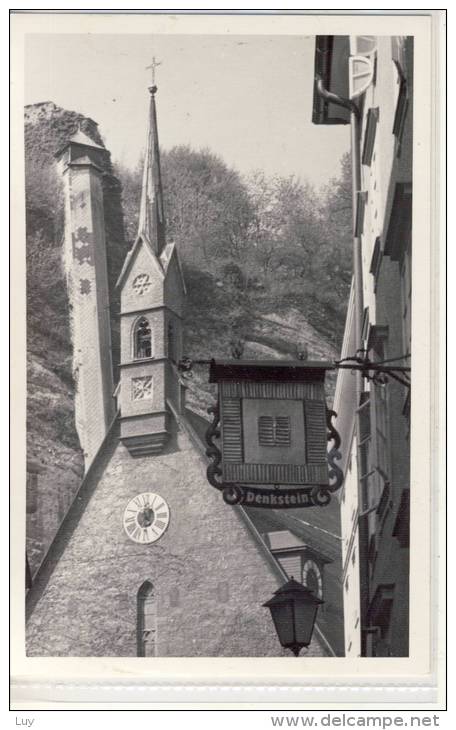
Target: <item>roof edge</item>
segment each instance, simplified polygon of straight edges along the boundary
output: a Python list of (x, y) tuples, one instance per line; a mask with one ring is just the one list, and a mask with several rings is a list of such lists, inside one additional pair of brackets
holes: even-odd
[[(112, 421), (103, 440), (79, 486), (67, 511), (33, 578), (32, 586), (26, 595), (26, 622), (31, 615), (43, 592), (52, 573), (54, 553), (57, 561), (64, 549), (73, 531), (67, 529), (73, 515), (77, 516), (77, 510), (82, 510), (82, 498), (85, 494), (95, 470), (107, 452), (108, 447), (112, 445), (112, 438), (118, 423), (119, 412), (117, 412)], [(76, 523), (80, 520), (77, 518)]]

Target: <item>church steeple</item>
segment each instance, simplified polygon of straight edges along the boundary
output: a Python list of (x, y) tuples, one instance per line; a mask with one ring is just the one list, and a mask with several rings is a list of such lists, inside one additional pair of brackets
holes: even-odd
[(150, 94), (149, 113), (146, 150), (144, 164), (138, 231), (138, 237), (145, 238), (157, 256), (159, 257), (166, 244), (165, 235), (165, 224), (161, 175), (155, 96), (158, 87), (153, 85), (149, 87)]
[[(117, 392), (121, 426), (121, 439), (131, 455), (141, 457), (162, 453), (171, 432), (174, 414), (182, 412), (184, 395), (175, 364), (182, 356), (182, 326), (185, 303), (185, 286), (175, 243), (165, 241), (165, 225), (155, 102), (156, 87), (153, 82), (150, 88), (150, 102), (146, 150), (137, 238), (126, 258), (117, 285), (120, 289), (121, 311), (121, 343), (120, 386)], [(152, 68), (159, 64), (154, 61)]]

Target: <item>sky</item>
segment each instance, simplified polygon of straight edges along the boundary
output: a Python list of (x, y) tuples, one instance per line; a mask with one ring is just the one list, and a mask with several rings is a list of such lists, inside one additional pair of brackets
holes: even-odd
[(160, 145), (164, 150), (185, 143), (196, 149), (208, 147), (244, 175), (259, 169), (270, 175), (294, 175), (320, 186), (339, 173), (339, 159), (349, 147), (349, 126), (316, 126), (311, 123), (313, 87), (314, 38), (309, 36), (189, 35), (108, 35), (88, 34), (29, 34), (26, 41), (25, 104), (52, 101), (61, 107), (81, 113), (95, 120), (114, 161), (131, 167), (135, 166), (145, 145), (148, 102), (151, 70), (146, 70), (154, 55), (161, 63), (156, 72), (158, 118)]

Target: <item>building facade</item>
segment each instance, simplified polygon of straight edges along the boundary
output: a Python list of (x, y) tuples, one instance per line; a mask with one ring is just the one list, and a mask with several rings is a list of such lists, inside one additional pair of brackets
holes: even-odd
[[(354, 191), (354, 275), (341, 358), (367, 354), (370, 362), (410, 367), (411, 343), (412, 159), (413, 135), (413, 39), (406, 37), (350, 37), (319, 36), (316, 41), (315, 82), (313, 121), (320, 124), (351, 124)], [(341, 498), (343, 553), (344, 609), (346, 656), (408, 656), (409, 609), (410, 390), (406, 371), (368, 379), (347, 370), (339, 370), (334, 407), (338, 414), (338, 428), (342, 438), (343, 468), (346, 476)]]

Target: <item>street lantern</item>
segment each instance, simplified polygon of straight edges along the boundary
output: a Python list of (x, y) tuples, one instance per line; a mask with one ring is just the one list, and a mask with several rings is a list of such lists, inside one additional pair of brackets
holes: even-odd
[(292, 578), (277, 590), (272, 598), (262, 605), (269, 608), (280, 643), (283, 647), (291, 650), (297, 657), (302, 649), (310, 644), (319, 605), (325, 602), (318, 598), (306, 587)]

